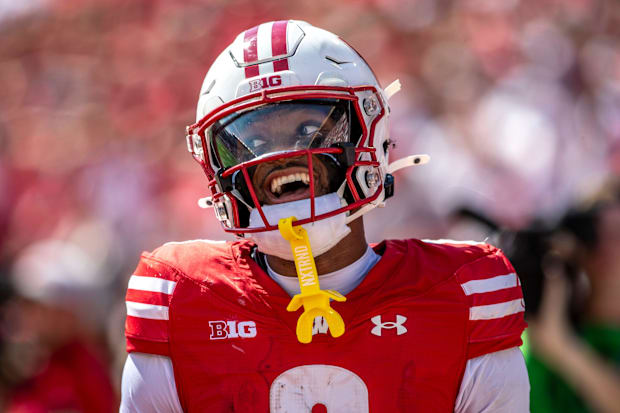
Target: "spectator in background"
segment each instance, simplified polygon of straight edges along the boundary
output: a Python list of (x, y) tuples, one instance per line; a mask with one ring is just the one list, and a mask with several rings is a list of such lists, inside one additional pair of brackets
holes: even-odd
[[(571, 213), (548, 238), (549, 252), (541, 259), (541, 267), (545, 275), (537, 314), (530, 314), (528, 333), (530, 348), (526, 355), (531, 384), (531, 413), (572, 412), (596, 412), (613, 413), (620, 412), (620, 192), (617, 184), (613, 189), (600, 195), (595, 203), (575, 213)], [(521, 259), (515, 259), (515, 267), (523, 277), (530, 276), (520, 267)], [(585, 290), (587, 296), (581, 307), (578, 303)], [(527, 302), (528, 294), (527, 278), (523, 282)], [(571, 313), (577, 317), (571, 324)]]
[(34, 413), (57, 411), (104, 413), (115, 411), (118, 407), (117, 398), (108, 373), (102, 345), (97, 336), (102, 314), (98, 298), (101, 281), (96, 267), (91, 260), (79, 247), (61, 241), (49, 240), (34, 244), (26, 249), (18, 256), (13, 269), (12, 276), (16, 297), (6, 310), (3, 329), (7, 332), (7, 344), (2, 355), (3, 375), (14, 382), (6, 396), (5, 412)]

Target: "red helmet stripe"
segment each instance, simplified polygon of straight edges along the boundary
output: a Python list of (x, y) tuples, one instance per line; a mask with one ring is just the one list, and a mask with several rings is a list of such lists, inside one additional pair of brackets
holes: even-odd
[[(272, 52), (272, 57), (288, 54), (287, 43), (287, 31), (288, 21), (278, 21), (273, 23), (271, 40)], [(289, 70), (288, 59), (284, 58), (273, 62), (274, 72)]]
[[(258, 26), (256, 26), (244, 32), (244, 62), (247, 63), (255, 62), (258, 60), (257, 45), (257, 38)], [(245, 74), (246, 78), (254, 77), (259, 75), (259, 65), (253, 65), (245, 67)]]

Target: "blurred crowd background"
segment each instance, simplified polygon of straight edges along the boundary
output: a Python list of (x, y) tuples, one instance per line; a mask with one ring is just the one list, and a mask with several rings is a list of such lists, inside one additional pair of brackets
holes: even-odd
[[(396, 174), (396, 193), (387, 206), (366, 216), (368, 241), (398, 237), (487, 239), (496, 227), (516, 231), (544, 228), (545, 237), (578, 207), (599, 213), (600, 200), (590, 201), (620, 174), (620, 3), (614, 0), (353, 0), (330, 1), (240, 0), (179, 1), (145, 0), (0, 0), (0, 302), (0, 399), (10, 411), (33, 412), (53, 411), (31, 401), (33, 393), (48, 401), (76, 398), (61, 386), (72, 387), (108, 412), (116, 402), (124, 358), (124, 289), (142, 250), (150, 250), (167, 241), (201, 238), (226, 239), (212, 211), (199, 209), (196, 200), (207, 194), (206, 180), (187, 152), (183, 128), (195, 120), (195, 106), (201, 82), (212, 61), (238, 33), (263, 21), (297, 18), (339, 34), (367, 59), (384, 87), (399, 77), (404, 89), (392, 99), (393, 159), (413, 153), (430, 153), (432, 162), (422, 167), (406, 169)], [(617, 219), (606, 224), (612, 244), (610, 256), (620, 256), (620, 226)], [(612, 284), (620, 295), (619, 264), (616, 259)], [(617, 200), (617, 188), (613, 186), (604, 197)], [(464, 219), (463, 210), (473, 211), (480, 219)], [(96, 398), (86, 381), (101, 389)], [(85, 371), (77, 380), (70, 371)]]

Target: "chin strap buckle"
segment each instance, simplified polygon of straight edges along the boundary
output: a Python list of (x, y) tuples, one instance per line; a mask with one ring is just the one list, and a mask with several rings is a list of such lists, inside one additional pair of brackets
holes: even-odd
[(327, 322), (331, 335), (335, 338), (341, 336), (345, 329), (344, 322), (340, 314), (330, 307), (330, 299), (342, 302), (346, 300), (346, 297), (334, 290), (321, 290), (319, 285), (318, 274), (306, 230), (300, 226), (293, 227), (292, 223), (297, 219), (294, 217), (280, 219), (278, 225), (281, 235), (290, 243), (300, 286), (300, 294), (295, 295), (287, 306), (287, 310), (292, 312), (297, 311), (303, 304), (304, 310), (297, 323), (296, 332), (298, 340), (302, 343), (310, 343), (312, 339), (313, 323), (316, 316), (322, 316)]

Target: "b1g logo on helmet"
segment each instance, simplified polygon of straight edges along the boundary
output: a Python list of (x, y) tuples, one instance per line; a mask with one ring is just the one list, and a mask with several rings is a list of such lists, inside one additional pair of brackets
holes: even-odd
[(266, 77), (249, 81), (250, 91), (251, 92), (264, 89), (271, 87), (274, 87), (282, 85), (282, 77), (279, 75), (274, 75)]
[(240, 322), (234, 321), (221, 321), (209, 321), (209, 325), (211, 330), (210, 339), (212, 340), (238, 338), (251, 338), (256, 337), (257, 333), (256, 325), (254, 321), (244, 321)]

